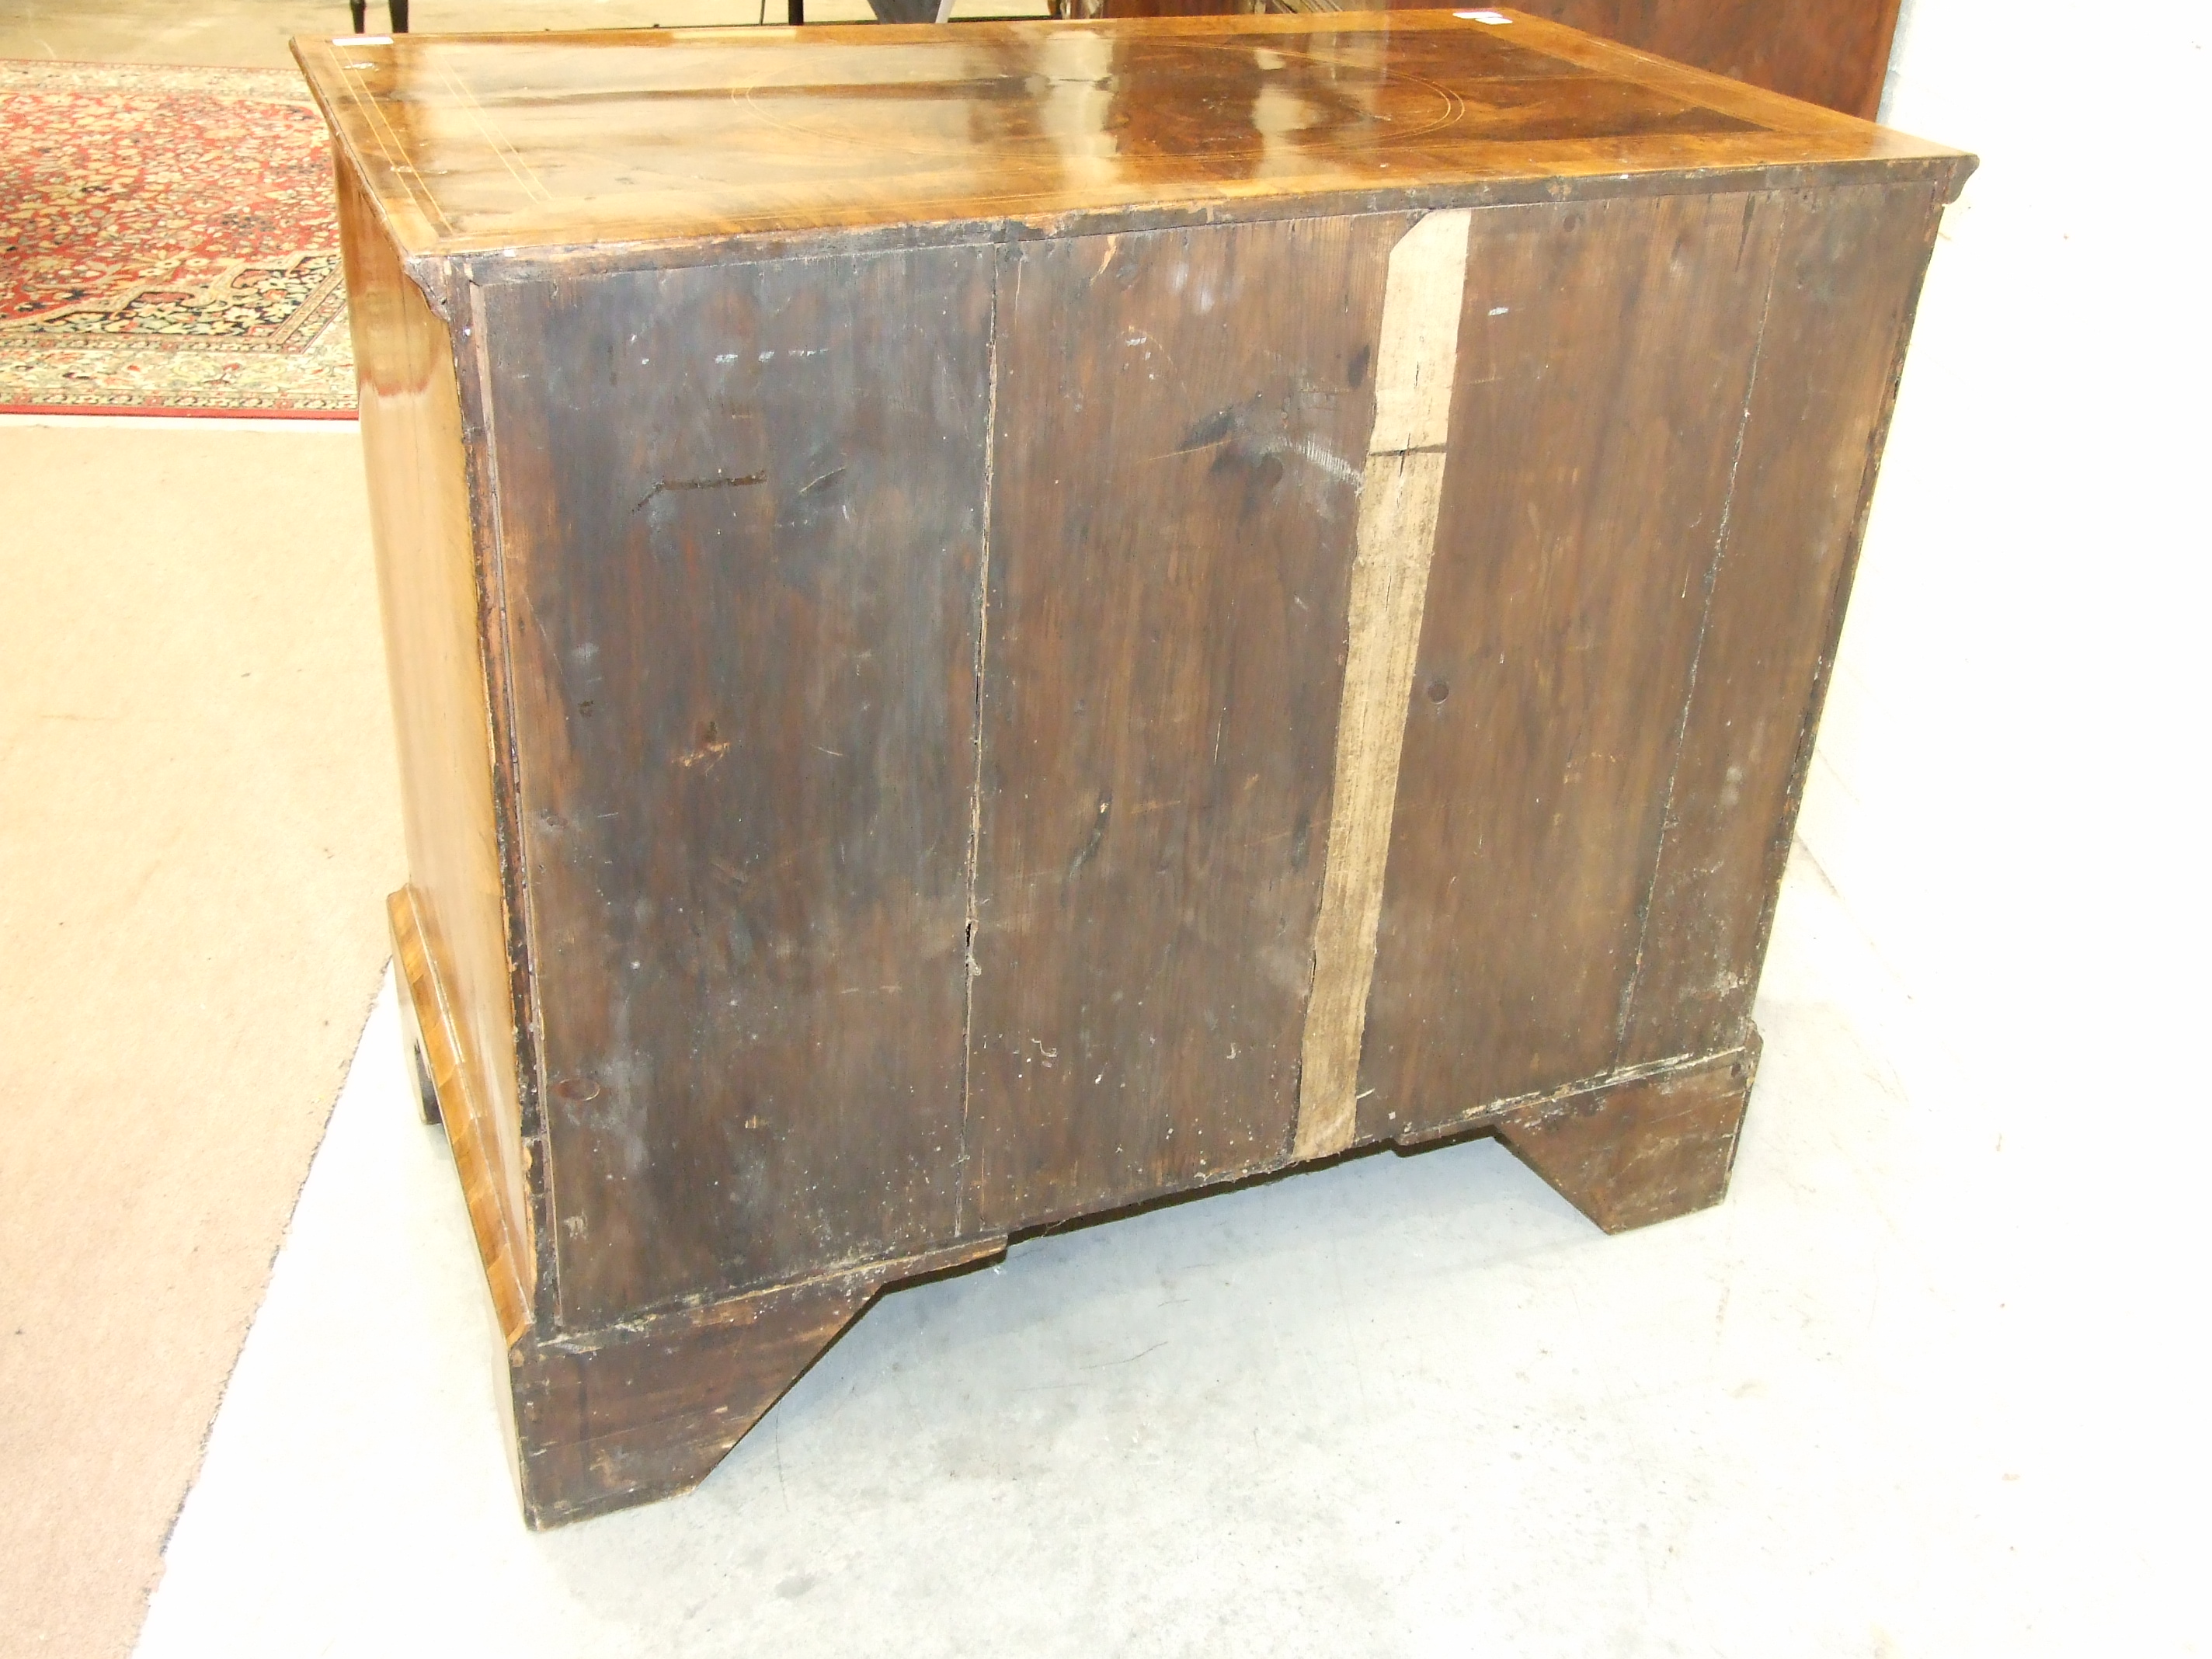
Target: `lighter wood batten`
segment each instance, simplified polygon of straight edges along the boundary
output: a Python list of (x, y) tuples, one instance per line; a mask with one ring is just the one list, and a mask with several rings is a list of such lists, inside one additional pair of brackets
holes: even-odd
[(1401, 755), (1442, 489), (1471, 216), (1461, 210), (1427, 215), (1390, 252), (1376, 374), (1376, 415), (1365, 469), (1349, 598), (1349, 637), (1322, 900), (1316, 928), (1315, 974), (1302, 1045), (1297, 1157), (1326, 1157), (1350, 1145), (1355, 1125), (1358, 1067), (1374, 958)]

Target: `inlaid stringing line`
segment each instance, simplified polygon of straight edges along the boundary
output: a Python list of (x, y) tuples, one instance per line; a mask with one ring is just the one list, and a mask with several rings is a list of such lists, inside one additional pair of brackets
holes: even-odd
[(1401, 757), (1442, 489), (1471, 216), (1465, 210), (1426, 215), (1395, 245), (1389, 257), (1376, 371), (1376, 418), (1366, 460), (1350, 588), (1349, 641), (1334, 762), (1333, 802), (1315, 947), (1315, 973), (1304, 1033), (1295, 1154), (1301, 1159), (1329, 1155), (1349, 1146), (1355, 1132), (1358, 1069), (1374, 960)]

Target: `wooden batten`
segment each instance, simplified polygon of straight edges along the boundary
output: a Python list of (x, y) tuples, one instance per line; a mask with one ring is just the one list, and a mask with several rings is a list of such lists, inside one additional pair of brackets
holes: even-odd
[(1376, 362), (1376, 421), (1368, 449), (1351, 583), (1346, 669), (1339, 722), (1324, 883), (1316, 933), (1314, 982), (1304, 1033), (1296, 1157), (1326, 1157), (1348, 1147), (1355, 1134), (1358, 1064), (1371, 982), (1401, 757), (1443, 492), (1471, 217), (1465, 210), (1429, 214), (1392, 247)]

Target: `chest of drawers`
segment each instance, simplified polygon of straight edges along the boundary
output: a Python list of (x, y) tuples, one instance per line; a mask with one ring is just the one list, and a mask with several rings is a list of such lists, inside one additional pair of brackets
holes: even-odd
[(301, 43), (298, 52), (333, 129), (404, 795), (410, 879), (391, 905), (412, 1042), (456, 1152), (507, 1354), (524, 1505), (540, 1525), (677, 1491), (698, 1480), (881, 1286), (989, 1255), (1021, 1231), (1369, 1148), (1493, 1131), (1609, 1231), (1717, 1201), (1756, 1064), (1751, 1001), (1922, 270), (1969, 158), (1511, 14), (1401, 14)]

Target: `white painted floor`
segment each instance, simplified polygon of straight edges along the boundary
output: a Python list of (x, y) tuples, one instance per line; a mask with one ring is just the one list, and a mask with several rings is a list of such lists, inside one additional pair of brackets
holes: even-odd
[(1985, 157), (1937, 253), (1759, 1014), (1769, 1045), (1732, 1195), (1717, 1212), (1607, 1240), (1492, 1142), (1390, 1155), (1017, 1247), (1002, 1266), (885, 1297), (694, 1496), (540, 1536), (521, 1529), (499, 1443), (498, 1363), (450, 1158), (413, 1115), (388, 994), (370, 1025), (173, 1540), (142, 1655), (1052, 1655), (2143, 1656), (2205, 1651), (2208, 1519), (2205, 1014), (2208, 526), (2206, 200), (2212, 95), (2204, 9), (1917, 0), (1903, 27), (1889, 118)]

